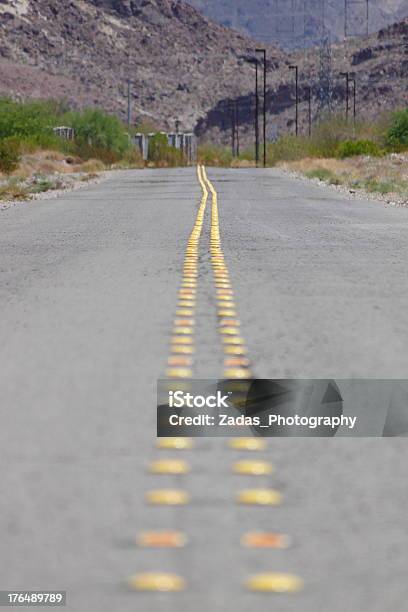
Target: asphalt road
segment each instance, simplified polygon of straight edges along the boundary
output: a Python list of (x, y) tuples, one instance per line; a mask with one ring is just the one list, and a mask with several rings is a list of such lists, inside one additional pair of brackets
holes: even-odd
[[(275, 508), (244, 508), (233, 503), (236, 491), (254, 483), (254, 477), (231, 476), (231, 463), (243, 454), (228, 449), (224, 440), (200, 440), (182, 456), (191, 463), (192, 473), (184, 477), (151, 476), (145, 469), (153, 458), (172, 455), (155, 449), (155, 381), (164, 373), (187, 239), (193, 225), (201, 195), (195, 169), (119, 172), (103, 183), (55, 199), (15, 206), (0, 213), (0, 354), (1, 456), (0, 513), (2, 540), (0, 554), (0, 589), (66, 589), (71, 612), (230, 611), (275, 610), (279, 612), (350, 612), (404, 610), (408, 599), (406, 569), (408, 560), (406, 439), (274, 439), (259, 457), (271, 459), (277, 469), (273, 476), (255, 478), (257, 484), (271, 484), (284, 493), (284, 504)], [(383, 207), (380, 203), (350, 200), (333, 191), (285, 177), (273, 170), (208, 170), (218, 194), (222, 242), (253, 367), (257, 377), (408, 378), (408, 312), (407, 308), (408, 210)], [(195, 377), (219, 377), (221, 364), (208, 250), (209, 213), (207, 209), (200, 246), (200, 290), (197, 317)], [(173, 571), (185, 577), (189, 586), (184, 593), (166, 595), (130, 593), (124, 584), (129, 574), (151, 570)], [(305, 589), (297, 595), (261, 595), (246, 592), (242, 585), (248, 575), (266, 570), (293, 572), (305, 579)], [(190, 536), (187, 548), (175, 551), (139, 550), (133, 543), (139, 530), (180, 528)], [(262, 529), (290, 533), (294, 544), (289, 550), (253, 551), (239, 546), (243, 532)], [(147, 507), (142, 496), (150, 489), (175, 485), (191, 492), (192, 503), (183, 507)]]

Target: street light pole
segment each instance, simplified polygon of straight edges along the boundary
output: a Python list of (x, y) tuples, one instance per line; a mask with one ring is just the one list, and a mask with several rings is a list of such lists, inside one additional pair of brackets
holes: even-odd
[(127, 116), (128, 129), (130, 130), (131, 126), (131, 82), (129, 78), (128, 80), (128, 94), (127, 99), (128, 103)]
[(234, 108), (234, 120), (236, 131), (236, 152), (238, 158), (240, 154), (240, 148), (239, 127), (239, 123), (238, 104), (236, 100), (235, 99)]
[[(266, 53), (266, 49), (256, 49), (256, 53), (261, 53), (263, 56), (263, 164), (266, 168), (266, 86), (267, 76)], [(259, 153), (258, 156), (259, 159)]]
[(298, 80), (298, 66), (296, 65), (290, 65), (288, 69), (295, 70), (295, 77), (296, 97), (296, 136), (298, 136), (299, 128), (299, 101)]
[(256, 166), (259, 167), (259, 103), (258, 80), (258, 60), (259, 59), (255, 58), (256, 73), (255, 94), (255, 156)]
[(348, 72), (342, 72), (340, 76), (345, 77), (346, 81), (346, 123), (348, 123), (349, 117), (349, 89), (350, 77), (350, 73)]
[(306, 89), (307, 93), (308, 109), (308, 133), (309, 137), (311, 137), (312, 125), (312, 121), (311, 102), (311, 87), (307, 87)]

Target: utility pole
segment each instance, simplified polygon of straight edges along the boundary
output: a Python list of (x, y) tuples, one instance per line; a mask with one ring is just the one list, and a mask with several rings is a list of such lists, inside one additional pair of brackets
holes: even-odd
[(298, 79), (298, 65), (290, 65), (289, 68), (291, 70), (295, 70), (295, 77), (296, 99), (296, 136), (298, 136), (299, 128), (299, 100)]
[(353, 84), (353, 121), (354, 129), (356, 126), (356, 77), (354, 73), (352, 76), (351, 74), (350, 80)]
[(236, 131), (235, 112), (232, 106), (231, 108), (231, 135), (232, 157), (234, 158), (236, 155)]
[(349, 115), (349, 89), (350, 77), (350, 73), (348, 72), (343, 72), (339, 74), (346, 79), (346, 122), (348, 125)]
[[(267, 76), (266, 53), (266, 49), (256, 49), (256, 53), (261, 53), (263, 56), (263, 166), (266, 167), (266, 86)], [(259, 160), (259, 152), (258, 154), (258, 162)]]
[(308, 134), (310, 138), (311, 136), (312, 126), (311, 97), (311, 87), (307, 87), (306, 89), (307, 93), (308, 109)]
[(255, 92), (255, 155), (256, 167), (260, 166), (259, 165), (259, 103), (258, 80), (258, 60), (259, 59), (255, 58), (256, 73)]
[(239, 127), (239, 120), (238, 105), (237, 100), (235, 100), (234, 107), (234, 120), (236, 131), (236, 152), (238, 158), (240, 154), (240, 148)]
[(128, 129), (130, 132), (131, 124), (131, 82), (129, 78), (128, 80), (128, 92), (127, 99), (128, 103), (127, 116)]

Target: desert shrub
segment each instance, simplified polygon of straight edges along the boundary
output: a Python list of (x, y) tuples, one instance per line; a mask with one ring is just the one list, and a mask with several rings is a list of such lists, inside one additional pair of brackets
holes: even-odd
[(157, 167), (174, 167), (182, 165), (185, 165), (185, 160), (182, 151), (173, 147), (168, 145), (167, 135), (161, 133), (157, 133), (149, 140), (149, 161), (154, 163)]
[(338, 145), (337, 152), (337, 156), (342, 159), (350, 157), (362, 155), (377, 156), (381, 156), (382, 152), (380, 148), (376, 143), (369, 140), (346, 140)]
[(231, 148), (228, 147), (218, 146), (210, 144), (204, 144), (199, 147), (198, 152), (198, 158), (199, 162), (205, 165), (211, 166), (230, 167), (233, 159)]
[(316, 178), (322, 181), (327, 182), (332, 185), (338, 185), (342, 184), (342, 179), (333, 172), (326, 168), (318, 167), (304, 173), (310, 179)]
[(394, 113), (393, 114), (391, 120), (391, 125), (389, 128), (386, 139), (387, 146), (395, 150), (403, 150), (408, 148), (408, 108)]
[(5, 139), (0, 142), (0, 171), (5, 174), (11, 174), (18, 167), (20, 160), (20, 152), (18, 144), (14, 141), (10, 139)]
[(56, 124), (56, 117), (54, 113), (54, 109), (50, 103), (37, 101), (25, 102), (16, 102), (7, 98), (0, 98), (0, 138), (15, 137), (23, 138), (43, 134), (52, 135), (52, 126)]
[[(79, 148), (83, 147), (86, 150), (88, 146), (90, 151), (94, 152), (87, 158), (96, 157), (107, 163), (111, 164), (118, 160), (130, 147), (128, 135), (122, 123), (117, 117), (108, 114), (98, 109), (87, 109), (81, 112), (71, 112), (66, 114), (63, 118), (64, 123), (75, 129), (75, 137)], [(95, 155), (96, 150), (99, 154)]]

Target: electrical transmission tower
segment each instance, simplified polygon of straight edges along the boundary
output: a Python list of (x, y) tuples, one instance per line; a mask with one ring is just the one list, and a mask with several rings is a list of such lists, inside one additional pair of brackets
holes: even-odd
[[(358, 36), (364, 34), (368, 36), (369, 34), (370, 1), (371, 0), (344, 0), (344, 37), (346, 38), (350, 36)], [(354, 23), (354, 27), (350, 26)]]
[(322, 39), (320, 49), (319, 85), (318, 102), (318, 115), (321, 116), (329, 114), (333, 111), (333, 80), (332, 57), (332, 51), (331, 47), (330, 36), (326, 33)]

